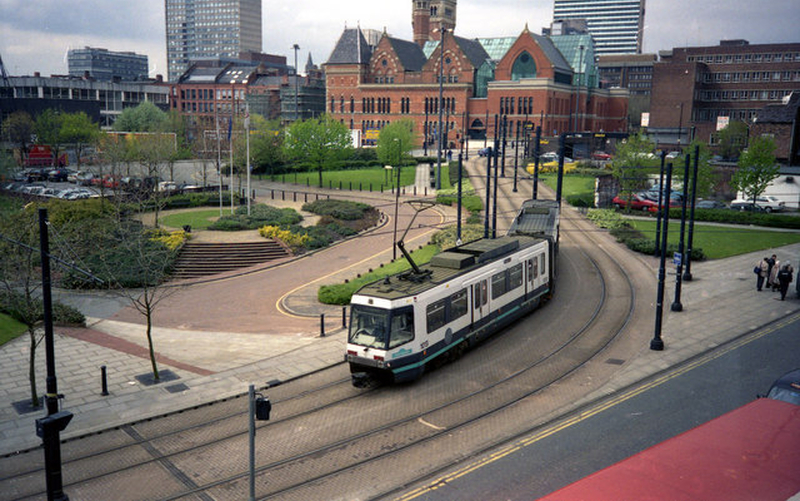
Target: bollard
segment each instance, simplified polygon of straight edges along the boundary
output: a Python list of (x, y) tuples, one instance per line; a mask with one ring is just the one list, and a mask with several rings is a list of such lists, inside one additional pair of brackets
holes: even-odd
[(315, 200), (319, 200), (319, 193), (316, 193), (315, 196)]
[(107, 369), (105, 365), (101, 366), (101, 386), (102, 388), (101, 395), (105, 396), (109, 395), (107, 384)]
[(414, 195), (416, 198), (417, 192), (417, 187), (415, 184), (414, 189)]
[(323, 313), (321, 314), (320, 315), (320, 333), (321, 331), (320, 337), (325, 337), (325, 324), (324, 320), (325, 314)]
[(304, 202), (307, 203), (308, 201), (308, 193), (306, 192), (304, 192)]
[(282, 190), (281, 192), (282, 196), (282, 200), (286, 201), (285, 200), (285, 194), (286, 194), (285, 190)]
[(275, 196), (275, 191), (273, 188), (271, 191), (271, 199), (274, 200)]
[(297, 191), (293, 192), (293, 202), (296, 202), (297, 200), (297, 192), (295, 192)]
[(345, 329), (347, 328), (346, 316), (346, 312), (347, 308), (345, 305), (342, 309), (342, 328)]

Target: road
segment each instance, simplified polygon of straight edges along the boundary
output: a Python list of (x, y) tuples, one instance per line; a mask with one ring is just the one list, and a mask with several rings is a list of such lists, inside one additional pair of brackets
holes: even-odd
[[(615, 397), (613, 405), (601, 411), (609, 402), (602, 402), (582, 412), (588, 417), (540, 440), (522, 438), (518, 442), (532, 443), (494, 461), (488, 461), (470, 473), (456, 478), (452, 473), (426, 483), (430, 488), (414, 496), (399, 497), (407, 501), (412, 499), (430, 501), (461, 500), (504, 501), (536, 499), (753, 400), (760, 393), (765, 393), (776, 378), (800, 365), (796, 354), (800, 351), (800, 319), (778, 327), (768, 326), (737, 342), (724, 345), (686, 364), (671, 369), (665, 377), (644, 382), (626, 393), (632, 398)], [(508, 444), (498, 451), (511, 449), (516, 444)], [(479, 465), (488, 455), (472, 462)], [(562, 423), (554, 423), (551, 428), (561, 427)], [(538, 435), (547, 435), (547, 431), (539, 430)]]

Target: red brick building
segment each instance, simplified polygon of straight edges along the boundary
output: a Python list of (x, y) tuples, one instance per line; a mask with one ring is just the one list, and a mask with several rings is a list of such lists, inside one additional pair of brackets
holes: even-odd
[[(359, 28), (345, 29), (325, 66), (327, 95), (325, 110), (350, 128), (363, 131), (379, 129), (392, 121), (412, 119), (419, 138), (427, 137), (430, 142), (435, 135), (441, 105), (447, 145), (456, 146), (465, 137), (477, 139), (494, 135), (494, 115), (506, 115), (511, 137), (526, 119), (536, 125), (542, 125), (545, 133), (554, 135), (574, 130), (617, 132), (626, 130), (628, 90), (624, 89), (599, 89), (587, 68), (594, 66), (590, 36), (585, 35), (563, 40), (578, 41), (566, 57), (551, 38), (533, 34), (526, 27), (518, 37), (499, 39), (466, 39), (445, 31), (444, 42), (428, 40), (423, 47), (416, 43), (394, 38), (385, 33), (375, 47), (369, 45)], [(442, 79), (442, 100), (438, 99)]]
[(727, 40), (716, 46), (679, 48), (661, 54), (661, 60), (654, 64), (649, 128), (648, 133), (655, 136), (661, 144), (677, 144), (679, 132), (682, 145), (691, 141), (691, 135), (707, 143), (713, 144), (719, 118), (746, 122), (749, 126), (765, 106), (778, 104), (793, 92), (800, 92), (800, 43), (751, 45), (746, 40)]

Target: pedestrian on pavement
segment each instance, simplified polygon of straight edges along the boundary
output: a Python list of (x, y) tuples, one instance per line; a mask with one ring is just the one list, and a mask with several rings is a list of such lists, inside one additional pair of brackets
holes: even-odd
[(769, 266), (767, 256), (757, 263), (754, 270), (757, 276), (757, 291), (762, 291), (762, 289), (765, 279), (768, 275)]
[(777, 276), (780, 269), (780, 262), (775, 255), (772, 256), (774, 263), (769, 272), (768, 276), (768, 280), (767, 284), (772, 290), (774, 292), (778, 290), (780, 285)]
[(788, 263), (786, 263), (777, 274), (777, 279), (779, 283), (781, 298), (782, 302), (784, 300), (790, 284), (793, 279), (793, 270), (792, 266)]
[(768, 288), (772, 286), (771, 275), (772, 271), (775, 266), (777, 258), (775, 254), (774, 254), (770, 257), (765, 259), (768, 265), (767, 274), (767, 286)]

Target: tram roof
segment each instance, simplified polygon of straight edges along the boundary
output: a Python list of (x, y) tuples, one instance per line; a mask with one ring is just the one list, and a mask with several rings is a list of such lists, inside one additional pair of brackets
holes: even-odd
[(558, 208), (558, 202), (553, 200), (526, 200), (522, 205), (519, 213), (512, 223), (509, 229), (509, 235), (518, 234), (540, 236), (544, 236), (554, 238), (557, 236), (557, 229), (559, 213)]
[(524, 235), (511, 235), (493, 239), (479, 239), (444, 251), (433, 257), (429, 263), (419, 266), (423, 273), (430, 272), (429, 276), (419, 279), (414, 275), (412, 270), (393, 275), (385, 279), (368, 284), (360, 289), (356, 294), (392, 300), (419, 294), (435, 287), (457, 276), (474, 270), (486, 264), (503, 258), (512, 252), (532, 246), (543, 239)]

